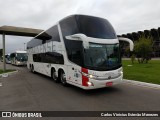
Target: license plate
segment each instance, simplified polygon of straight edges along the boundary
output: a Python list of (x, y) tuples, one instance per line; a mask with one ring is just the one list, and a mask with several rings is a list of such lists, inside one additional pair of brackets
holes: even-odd
[(108, 82), (107, 81), (106, 86), (112, 86), (113, 84), (113, 82)]

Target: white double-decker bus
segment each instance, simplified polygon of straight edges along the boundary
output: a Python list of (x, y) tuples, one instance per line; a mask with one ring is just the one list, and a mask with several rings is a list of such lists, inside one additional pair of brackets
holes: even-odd
[(82, 15), (73, 15), (60, 20), (57, 24), (45, 31), (41, 33), (27, 43), (27, 49), (28, 59), (27, 66), (32, 72), (36, 72), (52, 77), (55, 82), (60, 82), (64, 85), (71, 84), (79, 87), (85, 89), (93, 89), (105, 87), (110, 86), (117, 84), (121, 82), (123, 78), (123, 73), (121, 61), (121, 57), (119, 45), (119, 40), (123, 40), (130, 43), (130, 49), (133, 50), (133, 43), (131, 40), (124, 38), (118, 38), (113, 28), (109, 22), (105, 19), (97, 17)]

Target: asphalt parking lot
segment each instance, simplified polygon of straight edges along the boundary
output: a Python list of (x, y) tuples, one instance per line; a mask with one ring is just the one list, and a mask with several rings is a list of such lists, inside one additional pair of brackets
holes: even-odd
[[(160, 111), (160, 89), (156, 89), (139, 86), (128, 84), (124, 82), (122, 84), (111, 87), (106, 88), (87, 91), (81, 89), (76, 87), (72, 86), (65, 87), (60, 84), (56, 83), (50, 78), (40, 74), (34, 74), (29, 71), (26, 67), (18, 67), (10, 65), (7, 65), (7, 68), (13, 68), (18, 70), (18, 72), (5, 78), (0, 78), (0, 83), (2, 83), (2, 86), (0, 86), (0, 111), (31, 111), (29, 110), (36, 111)], [(2, 62), (0, 66), (2, 69)]]

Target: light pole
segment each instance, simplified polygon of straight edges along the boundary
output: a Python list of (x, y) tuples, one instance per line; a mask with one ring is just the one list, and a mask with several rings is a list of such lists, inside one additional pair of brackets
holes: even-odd
[(5, 34), (4, 32), (2, 36), (3, 42), (3, 71), (7, 70), (6, 69), (5, 54)]

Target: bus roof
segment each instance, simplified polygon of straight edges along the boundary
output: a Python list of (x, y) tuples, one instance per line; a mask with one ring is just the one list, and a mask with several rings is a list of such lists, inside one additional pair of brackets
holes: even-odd
[(14, 53), (28, 53), (25, 51), (17, 51)]

